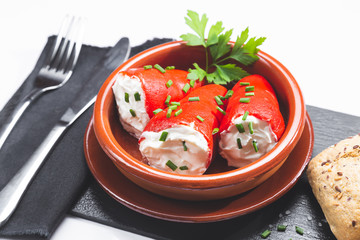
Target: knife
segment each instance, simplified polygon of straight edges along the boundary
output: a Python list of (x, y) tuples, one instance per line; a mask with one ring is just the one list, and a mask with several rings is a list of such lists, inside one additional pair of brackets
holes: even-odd
[(92, 77), (88, 80), (76, 97), (57, 123), (23, 166), (5, 186), (0, 192), (0, 227), (6, 223), (16, 208), (30, 183), (46, 159), (49, 153), (68, 127), (74, 123), (78, 117), (88, 109), (96, 100), (96, 95), (104, 81), (103, 82), (104, 76), (107, 76), (129, 57), (130, 51), (129, 38), (121, 38), (105, 55), (96, 66), (93, 71)]

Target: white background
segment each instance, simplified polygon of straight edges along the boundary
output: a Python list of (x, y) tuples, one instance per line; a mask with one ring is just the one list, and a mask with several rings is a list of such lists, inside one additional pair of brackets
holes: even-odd
[[(132, 46), (138, 45), (154, 37), (168, 37), (178, 39), (181, 34), (191, 31), (184, 21), (187, 9), (195, 10), (201, 14), (206, 12), (210, 25), (221, 19), (226, 29), (234, 28), (233, 40), (244, 28), (249, 27), (251, 36), (264, 36), (268, 38), (260, 49), (276, 58), (288, 68), (297, 80), (303, 92), (306, 104), (360, 116), (359, 98), (360, 92), (360, 78), (359, 74), (360, 64), (360, 2), (355, 0), (351, 1), (313, 0), (291, 1), (282, 0), (272, 1), (267, 0), (249, 1), (196, 1), (192, 0), (174, 1), (155, 1), (117, 0), (87, 1), (65, 0), (38, 0), (26, 1), (15, 0), (0, 2), (0, 110), (32, 70), (49, 35), (56, 34), (65, 15), (72, 14), (85, 17), (87, 22), (84, 43), (99, 46), (112, 46), (123, 36), (129, 36)], [(51, 240), (70, 239), (138, 239), (142, 237), (69, 216), (63, 221)]]

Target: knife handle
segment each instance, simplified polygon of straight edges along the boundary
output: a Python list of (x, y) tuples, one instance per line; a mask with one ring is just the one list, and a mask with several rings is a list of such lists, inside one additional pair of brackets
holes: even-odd
[(15, 175), (5, 186), (0, 192), (0, 227), (5, 224), (15, 210), (23, 195), (27, 189), (37, 172), (40, 168), (46, 158), (46, 157), (62, 134), (68, 126), (68, 123), (60, 121), (56, 126), (52, 129), (44, 140), (24, 165), (20, 169)]

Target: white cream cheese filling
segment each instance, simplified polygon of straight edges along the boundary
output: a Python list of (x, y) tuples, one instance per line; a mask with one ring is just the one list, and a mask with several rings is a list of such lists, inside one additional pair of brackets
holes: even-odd
[[(145, 95), (141, 85), (141, 82), (139, 78), (135, 76), (129, 77), (127, 74), (120, 73), (115, 76), (116, 80), (112, 88), (114, 93), (118, 111), (120, 121), (125, 130), (138, 139), (150, 119), (147, 113), (145, 105)], [(135, 95), (139, 95), (141, 100), (136, 100)], [(126, 94), (128, 94), (128, 103), (125, 99)], [(135, 116), (132, 115), (131, 111), (137, 115)]]
[[(199, 132), (194, 129), (192, 125), (191, 126), (177, 125), (177, 126), (158, 132), (151, 132), (147, 131), (142, 133), (141, 138), (145, 138), (140, 143), (140, 151), (147, 160), (149, 165), (158, 169), (170, 172), (187, 175), (201, 175), (206, 171), (209, 154), (209, 149), (208, 144), (204, 136)], [(163, 132), (167, 132), (168, 134), (165, 141), (160, 141), (160, 138)], [(172, 169), (167, 164), (169, 160), (176, 166), (176, 169)]]
[[(233, 120), (233, 124), (226, 130), (220, 133), (220, 138), (219, 147), (221, 156), (227, 160), (229, 166), (238, 167), (242, 167), (253, 162), (255, 160), (259, 158), (271, 150), (275, 145), (277, 141), (276, 136), (273, 132), (269, 123), (250, 115), (246, 117), (246, 120), (242, 120), (243, 116), (241, 116)], [(240, 133), (236, 125), (241, 123), (244, 128), (244, 132)], [(252, 122), (253, 133), (250, 134), (249, 123)], [(242, 147), (238, 146), (240, 141), (241, 146)]]

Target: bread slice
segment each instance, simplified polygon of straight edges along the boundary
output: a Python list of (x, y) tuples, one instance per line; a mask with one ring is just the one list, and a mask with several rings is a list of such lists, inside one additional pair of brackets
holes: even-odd
[(360, 240), (360, 135), (356, 135), (327, 148), (311, 160), (307, 169), (307, 175), (314, 194), (321, 207), (333, 233), (338, 240)]

